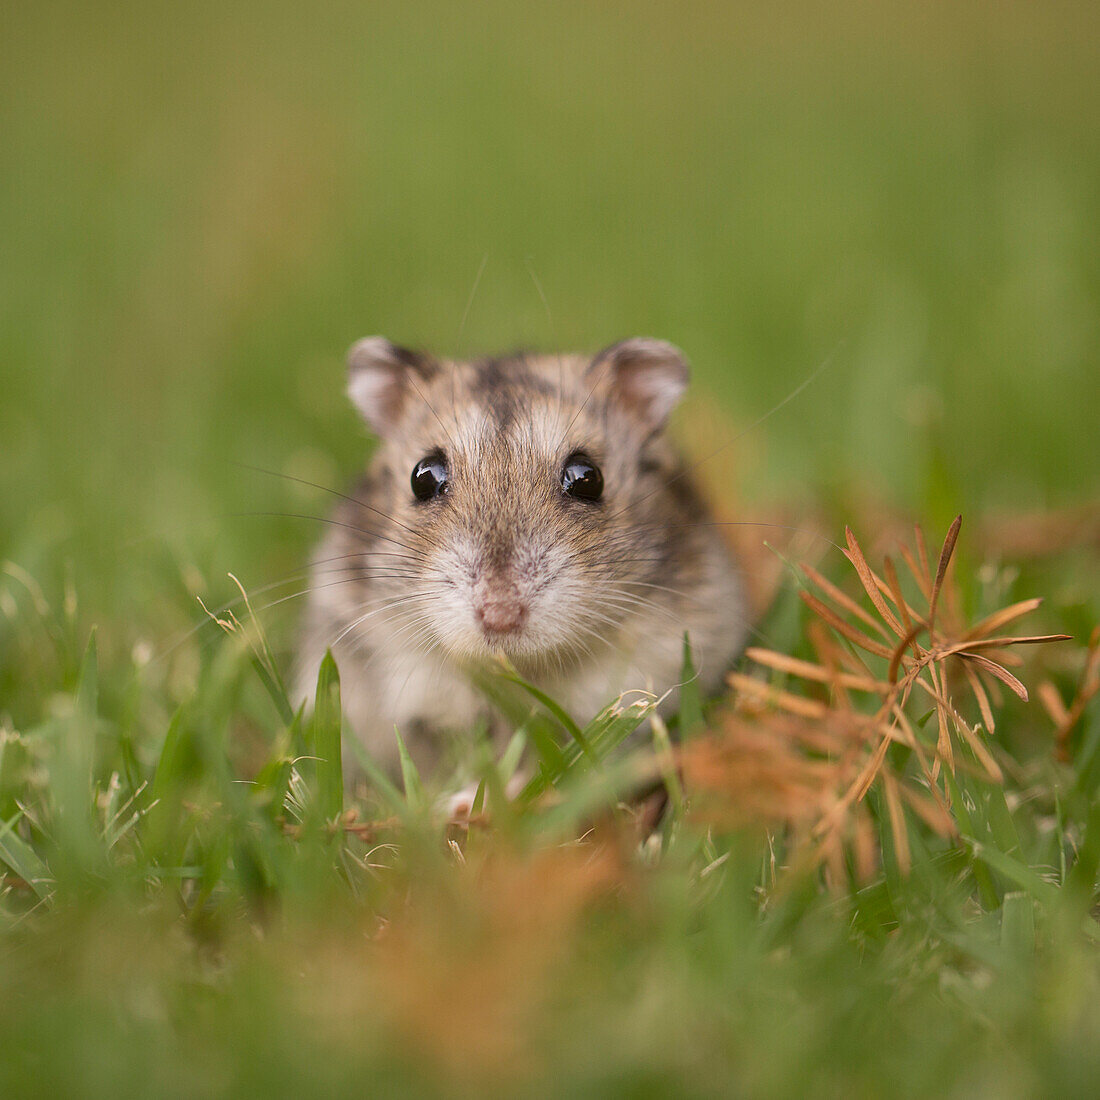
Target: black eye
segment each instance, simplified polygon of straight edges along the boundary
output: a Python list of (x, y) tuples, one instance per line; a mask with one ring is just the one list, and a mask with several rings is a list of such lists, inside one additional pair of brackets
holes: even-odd
[(420, 501), (427, 501), (447, 492), (449, 473), (445, 457), (439, 452), (434, 452), (419, 461), (412, 472), (411, 484), (414, 495)]
[(601, 471), (588, 457), (580, 453), (575, 453), (568, 458), (563, 467), (561, 478), (562, 489), (567, 494), (577, 499), (592, 502), (598, 501), (602, 495), (604, 483)]

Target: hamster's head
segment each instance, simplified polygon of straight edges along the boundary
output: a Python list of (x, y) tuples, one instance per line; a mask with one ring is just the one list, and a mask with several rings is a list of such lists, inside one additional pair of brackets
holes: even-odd
[(688, 384), (688, 368), (682, 353), (665, 342), (637, 337), (614, 345), (594, 356), (514, 356), (465, 362), (439, 360), (371, 336), (350, 350), (348, 394), (381, 443), (369, 472), (369, 501), (357, 522), (377, 536), (377, 582), (400, 601), (409, 642), (439, 648), (458, 659), (477, 662), (501, 650), (523, 670), (565, 666), (615, 644), (646, 609), (652, 609), (675, 583), (678, 523), (691, 490), (676, 481), (676, 457), (663, 437), (667, 418)]

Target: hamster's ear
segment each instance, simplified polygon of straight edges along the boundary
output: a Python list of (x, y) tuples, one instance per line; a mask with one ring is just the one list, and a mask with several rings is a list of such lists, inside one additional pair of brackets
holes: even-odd
[(347, 358), (348, 370), (347, 395), (371, 428), (378, 436), (387, 437), (396, 432), (410, 395), (415, 394), (415, 387), (431, 378), (437, 368), (433, 360), (427, 355), (396, 346), (384, 337), (374, 336), (359, 340), (349, 350)]
[(684, 354), (672, 344), (652, 338), (635, 337), (610, 346), (598, 354), (589, 368), (589, 374), (601, 380), (606, 375), (611, 399), (652, 433), (664, 428), (671, 412), (681, 399), (689, 381), (689, 368)]

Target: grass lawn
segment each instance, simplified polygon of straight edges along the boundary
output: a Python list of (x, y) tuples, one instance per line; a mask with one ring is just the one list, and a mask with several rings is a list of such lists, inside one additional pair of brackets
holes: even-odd
[[(412, 1095), (1091, 1096), (1100, 1080), (1100, 656), (1100, 387), (1099, 9), (1088, 3), (731, 5), (712, 2), (366, 5), (324, 0), (320, 4), (24, 5), (4, 12), (0, 64), (0, 1095)], [(337, 670), (323, 669), (313, 718), (296, 715), (286, 697), (305, 562), (330, 499), (302, 481), (343, 489), (371, 447), (343, 395), (343, 350), (372, 332), (451, 355), (522, 347), (594, 349), (636, 332), (675, 341), (694, 362), (692, 394), (674, 427), (701, 464), (700, 478), (723, 514), (798, 528), (752, 528), (739, 540), (764, 610), (727, 700), (686, 698), (670, 739), (645, 708), (611, 709), (581, 731), (506, 678), (518, 735), (506, 760), (494, 760), (471, 730), (469, 761), (485, 797), (470, 825), (441, 819), (432, 782), (341, 769)], [(669, 808), (650, 836), (628, 795), (664, 776)], [(538, 767), (519, 799), (501, 793), (522, 748)], [(813, 383), (761, 422), (824, 363)], [(638, 726), (643, 748), (619, 745)]]

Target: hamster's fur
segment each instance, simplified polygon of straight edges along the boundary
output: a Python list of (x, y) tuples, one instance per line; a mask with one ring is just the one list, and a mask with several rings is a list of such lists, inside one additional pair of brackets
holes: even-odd
[[(397, 769), (396, 725), (419, 766), (431, 769), (448, 738), (492, 717), (484, 697), (471, 685), (471, 673), (501, 654), (583, 723), (624, 689), (671, 692), (664, 709), (675, 708), (684, 633), (689, 633), (705, 690), (715, 689), (745, 639), (745, 601), (739, 569), (663, 429), (689, 380), (683, 353), (664, 341), (629, 339), (594, 355), (517, 355), (466, 362), (443, 361), (372, 336), (355, 344), (349, 354), (348, 395), (381, 442), (361, 483), (339, 504), (311, 566), (311, 591), (299, 655), (298, 695), (309, 698), (325, 650), (331, 648), (339, 668), (348, 731), (389, 771)], [(410, 479), (419, 470), (419, 497)]]

